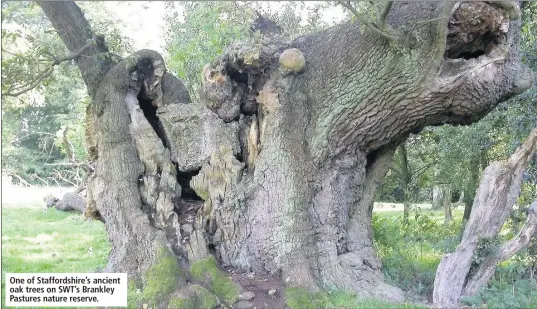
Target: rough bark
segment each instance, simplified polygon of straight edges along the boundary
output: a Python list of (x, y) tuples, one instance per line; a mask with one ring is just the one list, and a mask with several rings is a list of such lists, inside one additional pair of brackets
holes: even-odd
[[(55, 1), (46, 2), (38, 2), (67, 48), (71, 52), (76, 52), (82, 49), (89, 40), (95, 39), (96, 43), (91, 47), (86, 49), (75, 61), (79, 68), (83, 79), (87, 88), (91, 98), (97, 90), (101, 78), (113, 64), (112, 57), (106, 57), (108, 54), (108, 49), (104, 42), (104, 38), (95, 35), (79, 7), (73, 2), (64, 3)], [(96, 57), (94, 56), (101, 53), (102, 57)]]
[[(468, 59), (459, 58), (446, 51), (463, 32), (482, 41), (482, 28), (462, 27), (448, 31), (448, 20), (459, 8), (448, 2), (396, 2), (387, 16), (387, 26), (410, 32), (416, 38), (411, 45), (396, 45), (354, 23), (346, 23), (323, 32), (308, 35), (291, 42), (277, 39), (232, 44), (220, 57), (204, 68), (201, 101), (189, 105), (180, 82), (167, 73), (161, 57), (153, 51), (141, 51), (117, 64), (98, 60), (103, 50), (93, 49), (85, 55), (94, 66), (78, 61), (93, 101), (88, 110), (88, 148), (95, 161), (95, 172), (88, 183), (88, 210), (104, 219), (113, 246), (107, 270), (125, 272), (142, 281), (144, 292), (151, 290), (154, 266), (159, 265), (163, 251), (174, 256), (184, 270), (197, 266), (212, 252), (222, 264), (243, 271), (275, 274), (284, 278), (289, 286), (304, 286), (312, 290), (337, 288), (353, 291), (361, 297), (377, 297), (395, 301), (403, 300), (402, 291), (384, 283), (379, 260), (373, 251), (371, 220), (374, 193), (388, 167), (395, 149), (409, 134), (429, 125), (470, 123), (478, 120), (500, 102), (528, 88), (532, 81), (532, 74), (520, 64), (517, 45), (519, 22), (503, 7), (487, 4), (486, 10), (495, 12), (481, 22), (490, 24), (495, 42), (481, 56)], [(84, 30), (85, 21), (72, 3), (40, 3), (70, 50), (94, 35)], [(185, 278), (172, 280), (171, 288), (161, 291), (158, 298), (162, 307), (184, 284)], [(464, 5), (469, 15), (455, 15), (460, 26), (479, 14), (479, 9)], [(176, 272), (166, 272), (161, 276), (173, 278)], [(480, 51), (480, 44), (474, 44), (473, 51)], [(224, 298), (230, 306), (234, 298)], [(211, 284), (201, 276), (200, 283)], [(199, 272), (191, 271), (194, 280)]]
[(534, 129), (526, 140), (507, 161), (499, 162), (494, 162), (485, 169), (472, 209), (473, 209), (465, 228), (461, 242), (454, 252), (446, 255), (442, 259), (437, 269), (434, 286), (433, 298), (434, 304), (443, 307), (456, 307), (463, 292), (468, 285), (467, 293), (475, 293), (486, 276), (480, 272), (486, 273), (490, 270), (478, 270), (478, 277), (467, 278), (472, 264), (472, 258), (475, 253), (478, 242), (482, 239), (491, 239), (497, 236), (501, 228), (508, 216), (520, 192), (524, 170), (537, 148), (537, 129)]

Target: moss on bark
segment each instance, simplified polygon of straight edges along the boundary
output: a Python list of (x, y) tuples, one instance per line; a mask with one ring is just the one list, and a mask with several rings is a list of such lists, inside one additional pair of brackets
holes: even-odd
[(211, 291), (228, 304), (233, 304), (238, 300), (238, 296), (240, 292), (240, 287), (231, 280), (223, 271), (218, 268), (217, 263), (213, 256), (197, 261), (191, 265), (190, 271), (192, 276), (196, 279), (207, 284)]
[(143, 299), (147, 301), (158, 301), (170, 293), (174, 291), (179, 287), (180, 283), (185, 277), (185, 273), (181, 268), (175, 256), (166, 248), (162, 248), (157, 259), (157, 263), (148, 269), (145, 274), (145, 284), (142, 296)]
[(168, 305), (168, 309), (190, 309), (205, 308), (209, 309), (214, 308), (219, 304), (218, 300), (216, 296), (203, 287), (199, 285), (191, 285), (188, 292), (185, 297), (180, 296), (174, 297), (169, 301)]

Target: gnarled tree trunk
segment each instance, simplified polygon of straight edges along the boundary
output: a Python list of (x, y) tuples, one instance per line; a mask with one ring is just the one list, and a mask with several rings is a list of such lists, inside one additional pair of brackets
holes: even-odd
[[(437, 269), (434, 286), (433, 298), (434, 304), (443, 307), (457, 307), (461, 296), (467, 296), (475, 294), (491, 277), (495, 269), (496, 263), (504, 260), (513, 255), (529, 243), (529, 239), (535, 232), (535, 206), (530, 207), (530, 215), (521, 233), (512, 240), (502, 246), (496, 253), (489, 256), (479, 265), (472, 265), (472, 259), (476, 253), (477, 247), (480, 240), (490, 240), (496, 237), (509, 215), (514, 204), (520, 193), (524, 170), (531, 159), (537, 148), (537, 127), (531, 133), (523, 145), (519, 147), (508, 160), (501, 162), (494, 162), (485, 169), (472, 209), (473, 209), (465, 229), (461, 242), (454, 252), (446, 255), (442, 259)], [(476, 270), (471, 272), (471, 267)]]
[[(516, 9), (507, 5), (440, 2), (396, 2), (388, 15), (388, 25), (409, 35), (409, 40), (394, 42), (352, 22), (291, 41), (266, 40), (260, 43), (237, 43), (229, 47), (220, 58), (205, 67), (203, 73), (202, 102), (189, 104), (180, 82), (168, 73), (160, 56), (152, 51), (141, 51), (120, 62), (98, 60), (104, 49), (98, 45), (77, 61), (92, 99), (88, 114), (89, 149), (96, 159), (95, 172), (88, 186), (88, 208), (104, 219), (112, 244), (108, 270), (126, 272), (143, 283), (143, 292), (152, 291), (154, 272), (172, 252), (178, 267), (189, 270), (188, 280), (205, 283), (194, 266), (212, 252), (222, 264), (244, 271), (278, 274), (291, 286), (302, 286), (313, 290), (337, 288), (355, 291), (360, 297), (377, 297), (397, 301), (403, 300), (402, 291), (383, 282), (380, 262), (373, 250), (371, 220), (374, 194), (389, 165), (395, 149), (409, 134), (429, 125), (471, 123), (480, 119), (497, 104), (528, 88), (532, 80), (531, 72), (520, 64), (517, 48), (519, 25)], [(42, 7), (70, 50), (76, 50), (93, 36), (75, 4), (42, 2)], [(158, 278), (172, 283), (152, 298), (163, 307), (177, 295), (174, 290), (188, 289), (178, 271), (167, 271)], [(211, 291), (230, 305), (237, 299), (223, 297), (215, 286)], [(470, 25), (479, 15), (482, 20), (480, 26)]]

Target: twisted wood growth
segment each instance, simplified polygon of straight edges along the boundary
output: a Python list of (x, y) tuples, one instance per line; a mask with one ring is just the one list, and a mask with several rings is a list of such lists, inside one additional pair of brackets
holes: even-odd
[(501, 245), (497, 251), (480, 264), (478, 269), (468, 282), (463, 291), (463, 296), (468, 296), (475, 295), (481, 288), (485, 286), (488, 281), (493, 275), (498, 264), (510, 258), (516, 254), (521, 250), (527, 247), (530, 241), (537, 231), (537, 200), (530, 205), (530, 206), (527, 212), (528, 215), (526, 221), (517, 235), (508, 241)]
[[(481, 30), (467, 27), (452, 30), (448, 20), (457, 16), (459, 22), (479, 16), (483, 5), (456, 5), (451, 2), (392, 2), (381, 14), (379, 27), (410, 31), (416, 40), (410, 45), (394, 45), (383, 36), (370, 31), (360, 31), (359, 23), (347, 23), (291, 41), (275, 38), (254, 42), (237, 42), (228, 47), (222, 55), (203, 69), (201, 102), (191, 103), (182, 83), (166, 71), (162, 57), (153, 51), (143, 50), (117, 63), (98, 56), (107, 50), (98, 46), (87, 49), (77, 62), (92, 99), (88, 112), (88, 147), (95, 164), (95, 171), (89, 180), (87, 212), (103, 217), (112, 245), (107, 271), (127, 272), (139, 285), (145, 298), (164, 308), (189, 292), (188, 281), (198, 284), (229, 306), (239, 299), (210, 284), (213, 278), (223, 278), (215, 263), (241, 271), (284, 278), (288, 287), (305, 287), (313, 291), (336, 288), (354, 291), (359, 297), (377, 297), (395, 301), (404, 300), (402, 291), (383, 282), (380, 262), (373, 249), (371, 219), (375, 192), (389, 166), (396, 147), (411, 133), (429, 125), (468, 124), (479, 120), (499, 103), (529, 88), (532, 82), (532, 73), (520, 63), (518, 52), (519, 21), (504, 5), (485, 4), (486, 10), (495, 11), (481, 22), (491, 25), (501, 23), (501, 27), (490, 27), (495, 40), (484, 51), (469, 58), (450, 58), (446, 51), (462, 30), (475, 39), (462, 45), (483, 39)], [(41, 6), (70, 50), (79, 50), (93, 34), (78, 8), (71, 2), (39, 2)], [(155, 289), (155, 278), (166, 285)], [(240, 289), (232, 285), (226, 292)]]
[(443, 257), (437, 270), (434, 285), (433, 300), (436, 305), (444, 307), (456, 307), (461, 296), (467, 296), (475, 294), (488, 280), (493, 275), (496, 264), (510, 257), (525, 246), (535, 231), (534, 220), (535, 204), (530, 207), (528, 219), (522, 231), (515, 238), (501, 246), (497, 252), (486, 259), (478, 268), (476, 273), (468, 277), (473, 257), (480, 239), (490, 239), (496, 237), (509, 215), (521, 189), (523, 173), (537, 148), (537, 127), (508, 160), (501, 162), (494, 162), (486, 168), (479, 186), (469, 219), (466, 225), (461, 242), (454, 252)]

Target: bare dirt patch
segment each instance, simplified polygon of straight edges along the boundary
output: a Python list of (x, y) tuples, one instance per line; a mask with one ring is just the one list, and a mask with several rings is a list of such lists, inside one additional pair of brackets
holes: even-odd
[[(276, 276), (272, 276), (268, 275), (266, 276), (254, 274), (234, 273), (232, 276), (232, 280), (240, 285), (246, 291), (254, 292), (254, 298), (250, 301), (252, 304), (251, 308), (264, 309), (285, 309), (285, 294), (283, 281)], [(273, 295), (269, 295), (269, 291), (273, 290), (277, 291)]]

